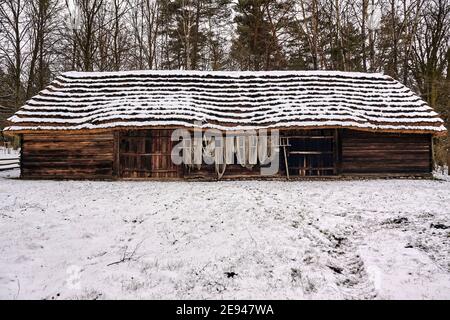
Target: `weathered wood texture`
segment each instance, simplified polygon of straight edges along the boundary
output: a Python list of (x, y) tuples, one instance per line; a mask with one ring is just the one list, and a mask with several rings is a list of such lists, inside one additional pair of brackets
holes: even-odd
[(421, 174), (430, 173), (432, 169), (431, 146), (431, 135), (425, 134), (402, 134), (380, 133), (373, 133), (349, 130), (343, 130), (341, 136), (342, 154), (341, 173), (346, 174)]
[(21, 176), (24, 178), (36, 178), (75, 179), (107, 179), (113, 177), (113, 133), (89, 134), (73, 134), (56, 132), (52, 134), (24, 134), (23, 137), (21, 155)]
[[(177, 179), (182, 178), (217, 178), (214, 166), (202, 165), (201, 170), (187, 168), (183, 165), (177, 166), (172, 163), (170, 155), (174, 142), (170, 140), (172, 129), (160, 129), (158, 130), (123, 130), (114, 132), (89, 134), (83, 133), (39, 133), (23, 135), (21, 154), (21, 174), (23, 178), (84, 179), (135, 178)], [(423, 174), (431, 172), (431, 134), (408, 134), (374, 133), (350, 130), (310, 132), (299, 131), (282, 132), (281, 135), (291, 137), (288, 151), (290, 172), (292, 176), (299, 176), (345, 174), (378, 175), (393, 174)], [(260, 168), (258, 164), (248, 169), (237, 164), (227, 166), (224, 178), (235, 178), (260, 177)], [(284, 159), (281, 154), (279, 176), (286, 176)]]
[(182, 171), (182, 166), (175, 165), (171, 160), (171, 153), (174, 143), (171, 139), (171, 134), (173, 130), (124, 130), (119, 133), (119, 176), (125, 178), (148, 178), (167, 179), (180, 178)]

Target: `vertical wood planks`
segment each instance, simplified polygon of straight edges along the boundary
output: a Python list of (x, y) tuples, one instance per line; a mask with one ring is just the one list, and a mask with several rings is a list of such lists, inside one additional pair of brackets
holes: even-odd
[(124, 130), (119, 133), (119, 173), (120, 177), (129, 178), (177, 178), (181, 177), (182, 167), (174, 164), (171, 159), (171, 154), (173, 143), (171, 140), (172, 129), (153, 129), (149, 130)]

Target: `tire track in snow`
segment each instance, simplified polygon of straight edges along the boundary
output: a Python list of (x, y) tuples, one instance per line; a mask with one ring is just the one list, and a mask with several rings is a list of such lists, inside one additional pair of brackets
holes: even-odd
[(325, 230), (314, 223), (310, 225), (323, 234), (329, 241), (329, 247), (327, 252), (328, 258), (328, 262), (325, 266), (333, 271), (336, 285), (340, 293), (344, 299), (373, 299), (377, 297), (377, 293), (374, 285), (368, 275), (364, 262), (358, 253), (358, 244), (363, 237), (356, 231), (361, 229), (360, 227), (356, 228), (352, 224), (344, 225), (340, 224), (336, 225), (337, 229), (331, 231)]

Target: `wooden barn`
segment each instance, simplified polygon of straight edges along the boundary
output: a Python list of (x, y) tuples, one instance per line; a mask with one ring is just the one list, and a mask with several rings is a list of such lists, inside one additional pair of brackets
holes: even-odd
[[(246, 163), (229, 163), (221, 166), (219, 175), (217, 165), (202, 162), (196, 165), (176, 164), (171, 160), (171, 153), (176, 142), (171, 137), (173, 130), (183, 128), (190, 132), (211, 130), (245, 136), (248, 130), (278, 132), (275, 150), (280, 155), (279, 170), (270, 177), (295, 179), (300, 177), (369, 176), (412, 176), (429, 175), (432, 169), (432, 136), (446, 133), (443, 121), (423, 100), (402, 84), (388, 76), (376, 74), (318, 71), (228, 72), (172, 71), (130, 71), (126, 72), (70, 72), (62, 74), (45, 89), (31, 99), (12, 116), (4, 133), (21, 135), (21, 177), (45, 179), (200, 179), (261, 177), (261, 162), (250, 154)], [(249, 137), (247, 150), (251, 150), (253, 141)]]

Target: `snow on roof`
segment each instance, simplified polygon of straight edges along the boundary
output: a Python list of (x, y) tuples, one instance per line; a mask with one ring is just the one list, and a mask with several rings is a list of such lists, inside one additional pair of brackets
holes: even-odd
[(234, 130), (288, 127), (342, 127), (358, 129), (438, 133), (446, 130), (441, 119), (424, 101), (405, 86), (388, 76), (377, 74), (330, 71), (270, 71), (266, 72), (192, 71), (123, 71), (119, 72), (66, 72), (59, 76), (44, 90), (32, 98), (9, 119), (10, 125), (5, 131), (102, 129), (115, 127), (196, 126), (226, 130)]

